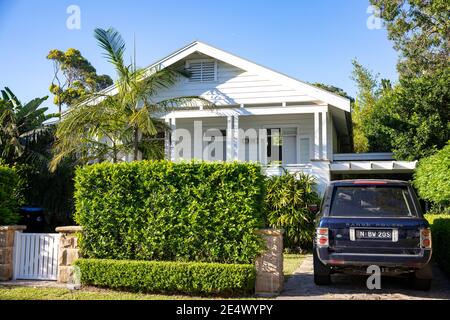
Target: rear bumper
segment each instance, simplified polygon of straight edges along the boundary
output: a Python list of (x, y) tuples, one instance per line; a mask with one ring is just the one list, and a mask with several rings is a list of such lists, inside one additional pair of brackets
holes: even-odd
[(420, 269), (427, 265), (431, 258), (432, 250), (428, 249), (422, 249), (419, 254), (411, 255), (413, 254), (380, 254), (358, 253), (330, 253), (328, 248), (316, 248), (319, 259), (324, 264), (330, 266), (347, 267), (351, 267), (355, 266), (360, 267), (375, 265), (382, 267), (392, 267), (408, 269)]

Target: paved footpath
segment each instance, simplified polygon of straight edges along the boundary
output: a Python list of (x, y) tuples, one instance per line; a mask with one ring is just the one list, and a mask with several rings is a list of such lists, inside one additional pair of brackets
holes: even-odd
[(337, 274), (332, 275), (332, 284), (327, 286), (316, 286), (313, 281), (313, 259), (312, 255), (307, 255), (302, 261), (301, 265), (287, 281), (281, 294), (277, 299), (286, 300), (369, 300), (436, 299), (450, 299), (450, 281), (437, 266), (433, 266), (433, 270), (434, 278), (431, 290), (427, 292), (414, 290), (409, 287), (407, 279), (398, 277), (382, 277), (381, 284), (382, 289), (378, 290), (368, 290), (366, 284), (367, 277), (361, 276), (353, 276)]

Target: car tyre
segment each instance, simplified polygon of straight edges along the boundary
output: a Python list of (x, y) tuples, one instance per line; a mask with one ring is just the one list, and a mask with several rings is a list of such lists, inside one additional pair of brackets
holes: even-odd
[(331, 269), (322, 263), (318, 257), (317, 254), (316, 250), (314, 248), (313, 257), (314, 281), (315, 285), (327, 285), (331, 284)]
[(414, 289), (422, 291), (429, 291), (431, 287), (432, 279), (433, 275), (432, 274), (432, 268), (431, 263), (428, 263), (425, 267), (421, 269), (416, 271), (410, 275), (410, 283), (413, 288)]

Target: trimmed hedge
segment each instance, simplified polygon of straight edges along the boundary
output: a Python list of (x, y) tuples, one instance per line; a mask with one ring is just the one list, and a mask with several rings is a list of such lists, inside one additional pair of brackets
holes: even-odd
[(22, 203), (22, 198), (20, 192), (20, 179), (16, 172), (14, 168), (9, 167), (5, 165), (0, 165), (0, 225), (11, 225), (17, 223), (20, 219), (19, 208)]
[(430, 223), (432, 235), (433, 258), (446, 273), (450, 275), (450, 245), (449, 247), (450, 239), (450, 215), (428, 214), (425, 216), (429, 223)]
[(263, 190), (263, 178), (260, 165), (248, 163), (175, 163), (168, 161), (142, 161), (119, 164), (103, 163), (77, 168), (75, 180), (75, 202), (76, 206), (75, 221), (83, 227), (83, 235), (79, 242), (86, 258), (173, 261), (195, 261), (229, 263), (253, 263), (262, 248), (262, 241), (255, 231), (264, 225), (261, 209)]
[(256, 275), (254, 265), (242, 264), (226, 264), (191, 262), (145, 261), (115, 260), (89, 259), (79, 259), (74, 264), (80, 268), (82, 284), (141, 292), (187, 293), (214, 294), (238, 294), (251, 293), (254, 289)]
[(432, 210), (437, 213), (450, 213), (450, 140), (445, 147), (431, 156), (424, 158), (420, 160), (416, 171), (414, 174), (414, 184), (421, 198), (431, 202), (432, 204)]

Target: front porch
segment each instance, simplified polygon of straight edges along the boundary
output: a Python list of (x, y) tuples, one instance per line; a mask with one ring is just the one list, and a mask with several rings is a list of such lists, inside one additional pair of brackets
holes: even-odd
[(236, 108), (226, 108), (214, 110), (189, 110), (172, 112), (164, 118), (171, 130), (166, 135), (166, 157), (174, 161), (194, 159), (208, 161), (252, 161), (261, 163), (261, 165), (271, 167), (276, 165), (286, 167), (289, 171), (299, 169), (305, 170), (311, 167), (311, 161), (327, 161), (332, 160), (333, 153), (340, 149), (340, 137), (335, 125), (335, 120), (333, 114), (328, 106), (312, 105), (302, 106)]

